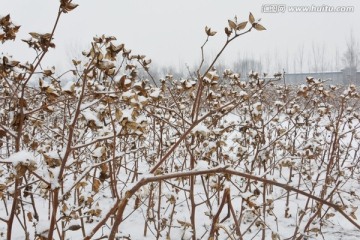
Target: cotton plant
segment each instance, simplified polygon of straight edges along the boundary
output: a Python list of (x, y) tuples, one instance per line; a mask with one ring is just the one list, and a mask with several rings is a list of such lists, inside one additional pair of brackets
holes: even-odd
[[(329, 236), (333, 233), (345, 231), (335, 223), (344, 217), (349, 226), (359, 229), (357, 206), (360, 202), (356, 192), (359, 177), (358, 158), (360, 117), (358, 104), (359, 96), (355, 85), (345, 87), (328, 85), (324, 80), (308, 77), (301, 86), (281, 85), (282, 73), (271, 76), (253, 70), (248, 73), (237, 73), (228, 68), (221, 72), (216, 69), (216, 62), (226, 48), (236, 39), (255, 30), (261, 31), (266, 29), (250, 12), (247, 20), (229, 19), (224, 30), (225, 43), (215, 57), (209, 61), (204, 57), (205, 45), (221, 33), (205, 26), (205, 41), (201, 48), (201, 61), (196, 72), (189, 77), (178, 79), (171, 75), (156, 80), (151, 73), (151, 58), (135, 53), (113, 36), (95, 36), (89, 48), (82, 52), (84, 59), (73, 59), (71, 69), (59, 76), (54, 67), (42, 68), (41, 63), (45, 55), (56, 47), (53, 37), (63, 13), (75, 14), (78, 5), (69, 0), (61, 0), (53, 29), (48, 33), (30, 32), (30, 38), (22, 40), (38, 55), (34, 61), (24, 63), (4, 55), (0, 64), (0, 101), (3, 107), (0, 111), (0, 236), (10, 239), (14, 238), (31, 239), (206, 239), (279, 239)], [(0, 42), (16, 40), (16, 34), (21, 28), (13, 23), (9, 15), (0, 18)]]

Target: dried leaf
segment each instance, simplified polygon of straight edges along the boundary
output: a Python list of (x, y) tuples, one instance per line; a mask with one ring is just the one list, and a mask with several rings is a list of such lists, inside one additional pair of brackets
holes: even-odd
[(48, 77), (54, 74), (54, 71), (51, 69), (46, 69), (48, 70), (45, 70), (44, 69), (43, 74)]
[(0, 19), (0, 25), (5, 26), (9, 25), (10, 23), (10, 14), (9, 14), (5, 16)]
[(230, 29), (234, 29), (234, 31), (237, 27), (236, 23), (234, 21), (230, 20), (228, 20), (228, 22)]
[(218, 32), (214, 31), (211, 31), (211, 28), (210, 28), (206, 26), (205, 29), (206, 34), (209, 36), (213, 36)]
[(78, 61), (74, 59), (72, 59), (72, 62), (74, 66), (76, 66), (80, 64), (81, 62), (82, 61)]
[(87, 187), (88, 183), (83, 181), (77, 184), (76, 185), (76, 189), (81, 189), (82, 188), (83, 189), (86, 185)]
[(27, 215), (29, 222), (32, 222), (33, 219), (32, 214), (31, 212), (28, 212)]
[(23, 176), (24, 176), (27, 170), (28, 169), (26, 165), (21, 164), (17, 164), (19, 165), (15, 165), (17, 166), (15, 167), (17, 176), (15, 176), (19, 178)]
[(65, 212), (69, 209), (68, 208), (66, 204), (64, 203), (62, 207), (62, 211)]
[(134, 209), (140, 208), (139, 207), (141, 203), (141, 199), (137, 196), (135, 200), (134, 207)]
[(209, 34), (210, 28), (206, 26), (205, 27), (205, 31), (208, 36)]
[(109, 37), (105, 37), (105, 42), (108, 43), (112, 41), (117, 40), (115, 36), (107, 36)]
[(101, 184), (100, 180), (96, 179), (94, 179), (92, 187), (92, 191), (96, 193), (100, 192), (99, 191), (99, 188)]
[(170, 204), (175, 204), (176, 202), (175, 196), (173, 195), (171, 195), (166, 202), (170, 202)]
[(316, 233), (320, 232), (320, 229), (319, 228), (313, 228), (308, 231)]
[(213, 36), (218, 32), (215, 31), (211, 31), (209, 35), (209, 36)]
[(249, 17), (249, 21), (252, 25), (255, 21), (255, 19), (252, 13), (250, 12)]
[(178, 220), (176, 221), (182, 226), (186, 228), (188, 227), (192, 227), (192, 224), (184, 221)]
[(60, 5), (62, 12), (67, 13), (73, 10), (77, 7), (78, 7), (78, 4), (76, 4), (72, 3), (67, 0), (61, 0), (61, 5)]
[(281, 239), (279, 234), (275, 232), (272, 232), (271, 237), (272, 240), (280, 240)]
[(28, 134), (24, 134), (23, 139), (24, 143), (27, 144), (30, 142), (30, 138)]
[(81, 227), (80, 225), (71, 225), (73, 226), (69, 226), (68, 229), (68, 230), (72, 231), (76, 231), (82, 228)]
[(122, 118), (123, 114), (123, 112), (118, 108), (116, 108), (115, 111), (115, 119), (118, 121)]
[(227, 27), (225, 27), (225, 32), (228, 37), (231, 35), (232, 31), (232, 30)]
[(35, 151), (38, 147), (40, 145), (35, 141), (33, 141), (30, 146), (31, 149)]
[(325, 219), (328, 220), (330, 218), (335, 216), (335, 214), (333, 213), (329, 213), (325, 215)]
[[(1, 138), (6, 136), (6, 132), (4, 130), (0, 129), (0, 138)], [(1, 184), (0, 183), (0, 185), (1, 185)], [(0, 190), (1, 190), (1, 189), (0, 188)]]
[(253, 25), (254, 28), (259, 31), (266, 30), (266, 28), (261, 25), (262, 24), (257, 23)]
[(246, 22), (243, 22), (237, 25), (236, 30), (241, 30), (245, 28), (248, 22), (249, 21), (244, 21)]
[(28, 33), (34, 38), (39, 40), (41, 36), (39, 33), (32, 32)]

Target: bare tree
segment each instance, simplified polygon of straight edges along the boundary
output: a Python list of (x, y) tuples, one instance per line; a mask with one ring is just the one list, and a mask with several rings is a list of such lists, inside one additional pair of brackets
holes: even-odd
[(346, 40), (346, 50), (343, 57), (343, 63), (345, 68), (349, 68), (352, 69), (357, 70), (360, 52), (359, 45), (359, 43), (355, 38), (353, 31), (351, 31), (349, 39)]
[(313, 71), (317, 73), (318, 72), (320, 71), (323, 72), (327, 70), (327, 65), (326, 61), (325, 56), (326, 47), (324, 43), (320, 45), (313, 42), (312, 44), (312, 48), (313, 66)]
[(298, 53), (297, 53), (299, 68), (299, 72), (302, 73), (303, 69), (304, 53), (304, 44), (301, 44), (298, 48)]
[(356, 73), (358, 65), (359, 56), (360, 52), (359, 47), (359, 43), (355, 38), (353, 32), (353, 31), (350, 32), (350, 36), (346, 41), (346, 50), (344, 54), (342, 59), (344, 68), (343, 70), (345, 83), (351, 83), (356, 82)]
[(265, 71), (269, 72), (270, 70), (270, 65), (271, 59), (270, 54), (268, 51), (265, 56), (265, 60), (264, 67)]
[(340, 48), (336, 47), (335, 54), (335, 65), (334, 67), (335, 71), (339, 71), (340, 67), (340, 56), (339, 49)]
[(253, 57), (249, 58), (245, 56), (240, 59), (236, 60), (233, 67), (234, 71), (239, 73), (246, 74), (250, 71), (253, 70), (257, 69), (257, 70), (261, 69), (261, 62), (256, 60)]
[(286, 70), (284, 71), (289, 72), (289, 53), (287, 49), (285, 57), (285, 68)]

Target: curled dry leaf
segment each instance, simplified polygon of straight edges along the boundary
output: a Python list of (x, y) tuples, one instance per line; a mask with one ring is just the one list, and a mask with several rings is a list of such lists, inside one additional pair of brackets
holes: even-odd
[(69, 0), (61, 0), (61, 4), (60, 7), (63, 13), (67, 13), (73, 10), (77, 7), (78, 7), (78, 4), (75, 4), (73, 3)]
[(55, 67), (50, 68), (52, 69), (47, 69), (43, 71), (43, 74), (48, 77), (54, 74), (55, 72)]
[(211, 28), (210, 28), (206, 26), (205, 29), (206, 34), (209, 36), (214, 36), (217, 32), (216, 31), (212, 31)]
[(0, 30), (2, 30), (2, 32), (0, 35), (0, 40), (3, 44), (6, 41), (11, 40), (15, 40), (16, 36), (16, 34), (18, 31), (20, 27), (13, 24), (11, 20), (9, 13), (8, 15), (4, 16), (5, 17), (0, 17)]
[(0, 25), (5, 26), (9, 25), (11, 23), (10, 18), (10, 14), (9, 14), (1, 18), (0, 19)]
[(228, 37), (231, 35), (232, 31), (232, 30), (227, 27), (225, 27), (225, 32)]

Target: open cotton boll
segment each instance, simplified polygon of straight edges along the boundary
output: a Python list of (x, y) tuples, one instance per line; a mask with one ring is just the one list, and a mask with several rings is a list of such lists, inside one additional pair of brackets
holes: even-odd
[(208, 135), (209, 131), (210, 131), (207, 126), (206, 126), (202, 123), (199, 124), (193, 128), (192, 133), (197, 133), (204, 136)]
[(197, 171), (202, 170), (206, 170), (210, 168), (208, 162), (203, 160), (199, 160), (198, 162), (197, 160), (197, 163), (194, 169), (195, 170), (199, 170)]
[(20, 165), (18, 164), (23, 164), (27, 165), (32, 164), (36, 164), (34, 155), (30, 152), (25, 150), (21, 150), (21, 151), (14, 153), (7, 158), (2, 161), (11, 163), (15, 166)]

